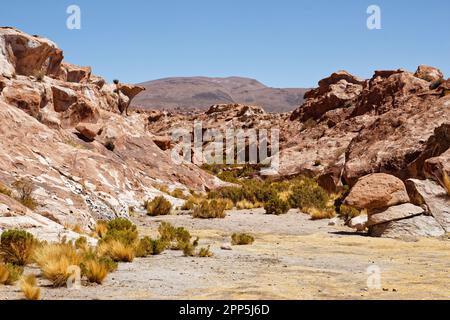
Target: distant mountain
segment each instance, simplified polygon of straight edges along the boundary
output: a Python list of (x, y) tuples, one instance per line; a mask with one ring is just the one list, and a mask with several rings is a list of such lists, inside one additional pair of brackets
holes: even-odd
[(309, 89), (297, 88), (281, 89), (268, 87), (254, 79), (238, 77), (219, 78), (197, 77), (181, 77), (177, 78), (168, 78), (141, 83), (140, 85), (145, 87), (146, 91), (137, 96), (133, 102), (133, 106), (151, 109), (184, 109), (188, 110), (197, 109), (206, 109), (215, 104), (228, 103), (238, 103), (250, 105), (257, 105), (262, 107), (269, 112), (285, 112), (294, 110), (303, 103), (303, 99), (304, 93)]

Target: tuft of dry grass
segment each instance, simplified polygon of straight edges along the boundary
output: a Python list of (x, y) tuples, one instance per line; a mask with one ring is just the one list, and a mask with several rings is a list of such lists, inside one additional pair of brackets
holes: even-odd
[(73, 275), (73, 267), (81, 265), (82, 257), (77, 252), (76, 248), (69, 244), (47, 244), (37, 249), (34, 256), (34, 259), (42, 271), (43, 276), (50, 281), (51, 281), (54, 287), (60, 287), (66, 284), (69, 277)]
[(40, 289), (37, 285), (37, 281), (35, 276), (33, 275), (29, 275), (22, 278), (20, 282), (20, 288), (25, 297), (26, 300), (40, 300)]
[(255, 240), (254, 237), (248, 234), (244, 233), (234, 233), (231, 237), (233, 246), (234, 245), (246, 245), (253, 244)]
[(94, 260), (95, 259), (90, 259), (83, 263), (83, 274), (85, 275), (89, 282), (93, 283), (102, 284), (104, 280), (108, 274), (108, 266), (100, 261)]
[(98, 248), (98, 255), (102, 257), (108, 257), (117, 262), (133, 262), (135, 255), (135, 250), (134, 246), (124, 244), (123, 242), (116, 240), (112, 240), (107, 242), (102, 243)]
[(18, 281), (23, 272), (23, 267), (14, 265), (9, 263), (5, 264), (1, 263), (0, 266), (0, 284), (7, 285), (12, 285), (17, 281)]
[(200, 248), (199, 252), (198, 253), (198, 257), (212, 257), (213, 255), (213, 254), (210, 250), (210, 246), (206, 247), (204, 247)]
[(450, 179), (448, 175), (444, 171), (443, 178), (443, 183), (446, 190), (449, 196), (450, 194)]
[(255, 207), (254, 203), (251, 202), (245, 199), (238, 202), (237, 201), (236, 208), (239, 210), (252, 209), (256, 208)]
[(100, 220), (98, 221), (97, 222), (95, 228), (95, 234), (96, 234), (98, 238), (102, 238), (107, 234), (108, 230), (107, 222)]
[(222, 200), (213, 200), (209, 202), (209, 201), (206, 200), (196, 207), (195, 208), (192, 214), (193, 218), (209, 219), (220, 218), (222, 219), (226, 217), (225, 209), (226, 209), (227, 204)]
[(3, 194), (9, 197), (13, 196), (12, 195), (12, 191), (6, 187), (6, 186), (1, 183), (0, 184), (0, 194)]
[(311, 216), (311, 220), (315, 220), (330, 219), (335, 217), (337, 215), (336, 214), (335, 210), (330, 208), (325, 209), (309, 208), (305, 208), (307, 209), (303, 210)]

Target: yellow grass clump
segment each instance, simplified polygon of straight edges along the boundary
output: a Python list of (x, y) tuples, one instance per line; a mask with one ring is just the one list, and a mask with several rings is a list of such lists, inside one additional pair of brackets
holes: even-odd
[(108, 257), (117, 262), (133, 262), (135, 255), (135, 250), (134, 246), (124, 244), (120, 241), (116, 240), (112, 240), (107, 242), (102, 243), (98, 248), (98, 255), (102, 257)]
[(306, 208), (305, 212), (309, 214), (311, 216), (311, 220), (315, 220), (330, 219), (335, 217), (337, 215), (336, 214), (335, 210), (330, 208), (326, 209), (308, 208)]
[(25, 297), (26, 300), (40, 300), (40, 289), (37, 285), (36, 277), (33, 275), (29, 275), (22, 278), (20, 282), (20, 288)]
[(95, 232), (98, 238), (103, 238), (106, 234), (108, 231), (107, 223), (103, 221), (97, 221), (97, 223), (95, 227)]
[(255, 207), (254, 203), (247, 200), (241, 200), (236, 204), (236, 208), (240, 210), (250, 209), (254, 209)]
[(51, 281), (54, 287), (60, 287), (65, 285), (67, 281), (73, 274), (73, 266), (78, 267), (82, 261), (82, 257), (78, 254), (76, 249), (71, 244), (48, 244), (37, 249), (35, 253), (35, 260), (42, 271), (43, 276), (50, 281)]
[(83, 272), (89, 282), (93, 283), (102, 284), (104, 280), (108, 274), (108, 267), (103, 263), (99, 261), (92, 259), (91, 259), (83, 263)]

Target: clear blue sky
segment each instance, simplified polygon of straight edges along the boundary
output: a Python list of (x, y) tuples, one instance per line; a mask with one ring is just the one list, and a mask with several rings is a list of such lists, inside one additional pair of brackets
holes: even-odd
[[(281, 87), (314, 87), (317, 81), (337, 70), (343, 69), (362, 77), (370, 77), (375, 69), (404, 68), (414, 70), (420, 63), (438, 66), (450, 78), (450, 0), (417, 1), (413, 0), (272, 0), (129, 0), (125, 1), (109, 0), (55, 0), (21, 1), (3, 1), (0, 7), (0, 25), (14, 26), (29, 33), (45, 36), (55, 41), (65, 52), (66, 60), (73, 63), (92, 66), (95, 73), (109, 79), (117, 78), (125, 82), (138, 82), (172, 76), (243, 76), (255, 78), (270, 86)], [(366, 27), (366, 9), (371, 4), (380, 5), (382, 12), (382, 30), (369, 31)], [(80, 5), (82, 15), (82, 30), (68, 30), (66, 26), (66, 8), (72, 4)]]

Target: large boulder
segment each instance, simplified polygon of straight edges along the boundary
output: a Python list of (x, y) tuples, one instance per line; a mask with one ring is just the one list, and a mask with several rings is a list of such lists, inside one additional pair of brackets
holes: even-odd
[(436, 68), (424, 65), (422, 65), (418, 67), (418, 68), (414, 75), (414, 76), (429, 82), (435, 82), (443, 79), (444, 77), (443, 73), (438, 69)]
[(91, 67), (84, 67), (64, 62), (61, 65), (61, 67), (62, 71), (61, 71), (65, 78), (64, 81), (76, 83), (88, 83), (90, 79), (91, 75), (92, 72)]
[(379, 237), (401, 239), (408, 239), (420, 237), (441, 237), (446, 233), (436, 220), (432, 216), (419, 215), (411, 218), (374, 225), (369, 228), (369, 234), (374, 237)]
[(412, 202), (417, 205), (426, 205), (431, 214), (446, 232), (450, 232), (450, 198), (445, 189), (435, 182), (431, 180), (424, 180), (410, 179), (405, 182)]
[(376, 173), (361, 178), (352, 189), (350, 193), (344, 201), (344, 204), (359, 209), (364, 209), (371, 210), (385, 208), (392, 206), (409, 202), (409, 198), (403, 181), (394, 176), (382, 173)]
[(69, 88), (61, 86), (55, 85), (52, 88), (53, 99), (54, 109), (57, 112), (63, 112), (69, 109), (73, 104), (77, 102), (78, 98), (78, 97), (77, 93), (73, 90)]
[(392, 221), (400, 220), (404, 219), (423, 214), (426, 213), (424, 209), (418, 206), (409, 203), (399, 205), (390, 207), (385, 210), (380, 211), (376, 211), (369, 213), (368, 224), (369, 227), (372, 226)]

